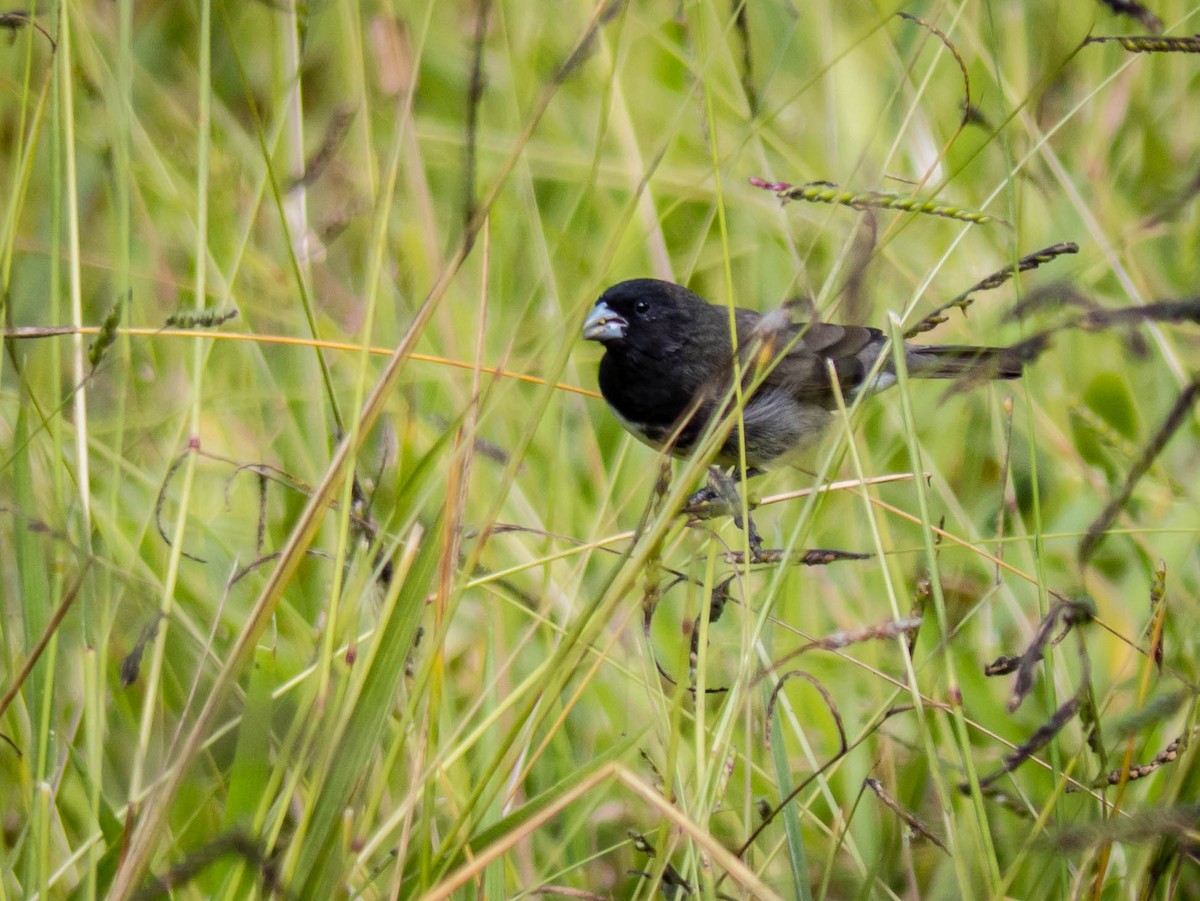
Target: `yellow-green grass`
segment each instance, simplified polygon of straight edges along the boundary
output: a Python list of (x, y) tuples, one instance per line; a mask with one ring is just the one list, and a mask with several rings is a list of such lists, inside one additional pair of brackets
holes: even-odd
[[(943, 383), (908, 383), (837, 414), (828, 438), (801, 463), (747, 486), (766, 545), (790, 553), (816, 547), (871, 555), (817, 566), (737, 563), (747, 538), (725, 518), (688, 526), (676, 511), (703, 479), (703, 457), (670, 465), (627, 436), (594, 393), (599, 349), (577, 337), (585, 312), (607, 284), (643, 274), (680, 281), (710, 299), (768, 310), (803, 296), (828, 320), (870, 322), (896, 335), (983, 278), (1059, 241), (1080, 247), (987, 292), (921, 340), (1008, 346), (1082, 314), (1198, 297), (1196, 56), (1084, 42), (1089, 35), (1145, 35), (1150, 24), (1094, 4), (963, 4), (897, 8), (875, 3), (399, 4), (139, 4), (117, 0), (8, 12), (0, 65), (0, 290), (6, 340), (0, 367), (0, 819), (0, 897), (516, 897), (537, 892), (640, 899), (689, 889), (702, 897), (1190, 897), (1197, 884), (1196, 664), (1200, 578), (1196, 413), (1186, 394), (1200, 359), (1195, 311), (1099, 329), (1058, 329), (1021, 379), (947, 395)], [(856, 205), (782, 201), (750, 181), (835, 183)], [(1155, 9), (1169, 37), (1194, 34), (1200, 7), (1170, 0)], [(1013, 705), (1017, 674), (984, 676), (987, 663), (1022, 654), (1030, 690)], [(1088, 530), (1140, 469), (1130, 495), (1081, 557)], [(910, 213), (876, 193), (937, 204)]]

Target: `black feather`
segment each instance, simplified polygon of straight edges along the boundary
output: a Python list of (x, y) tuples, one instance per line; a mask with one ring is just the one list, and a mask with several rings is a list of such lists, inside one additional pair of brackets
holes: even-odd
[[(687, 454), (715, 416), (729, 411), (734, 364), (729, 308), (710, 304), (681, 286), (651, 278), (621, 282), (603, 292), (585, 323), (584, 338), (601, 342), (606, 350), (599, 369), (600, 390), (612, 410), (631, 433), (657, 448), (669, 442), (674, 455)], [(848, 403), (863, 390), (881, 390), (896, 380), (890, 350), (874, 379), (868, 379), (887, 343), (880, 329), (822, 323), (797, 323), (738, 307), (733, 314), (744, 392), (748, 392), (742, 413), (748, 467), (759, 468), (817, 441), (837, 404), (838, 389)], [(1015, 378), (1021, 374), (1021, 362), (1003, 348), (906, 345), (906, 366), (914, 378)], [(717, 461), (730, 466), (738, 460), (738, 434), (732, 429), (717, 455)], [(829, 373), (836, 373), (837, 390)]]

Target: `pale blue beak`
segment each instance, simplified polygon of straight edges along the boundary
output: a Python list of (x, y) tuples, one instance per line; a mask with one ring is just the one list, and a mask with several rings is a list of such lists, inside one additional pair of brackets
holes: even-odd
[(602, 343), (610, 341), (618, 340), (624, 337), (628, 322), (609, 308), (605, 302), (599, 300), (583, 323), (582, 337), (587, 340), (597, 341)]

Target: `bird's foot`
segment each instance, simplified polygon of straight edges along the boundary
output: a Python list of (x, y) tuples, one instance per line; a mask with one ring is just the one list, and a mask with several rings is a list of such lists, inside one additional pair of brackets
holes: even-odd
[[(730, 516), (737, 527), (746, 531), (752, 558), (756, 558), (762, 551), (762, 540), (749, 513), (757, 504), (747, 497), (746, 514), (744, 518), (742, 501), (737, 482), (720, 468), (714, 466), (709, 469), (707, 485), (690, 496), (681, 511), (695, 521), (707, 520), (721, 516)], [(746, 477), (757, 475), (757, 471), (751, 470)]]
[[(720, 467), (714, 466), (709, 468), (707, 485), (693, 493), (681, 509), (682, 513), (696, 520), (705, 520), (725, 516), (733, 518), (738, 526), (742, 527), (741, 519), (742, 505), (738, 485), (739, 479), (732, 475), (726, 473)], [(758, 505), (754, 498), (747, 498), (747, 509), (752, 510)], [(761, 474), (759, 470), (752, 469), (747, 472), (745, 480)]]
[[(840, 561), (870, 559), (871, 554), (831, 549), (777, 549), (765, 548), (750, 513), (758, 504), (752, 497), (747, 498), (745, 519), (742, 514), (743, 509), (738, 479), (716, 466), (710, 468), (706, 486), (691, 495), (681, 511), (694, 522), (728, 515), (746, 533), (750, 552), (730, 550), (724, 555), (727, 561), (739, 567), (747, 560), (750, 564), (776, 565), (782, 563), (806, 566), (821, 566)], [(760, 474), (758, 470), (749, 470), (746, 479)]]
[(681, 512), (695, 520), (704, 520), (727, 516), (740, 520), (741, 516), (741, 497), (733, 480), (719, 468), (714, 466), (709, 468), (707, 484), (689, 497)]

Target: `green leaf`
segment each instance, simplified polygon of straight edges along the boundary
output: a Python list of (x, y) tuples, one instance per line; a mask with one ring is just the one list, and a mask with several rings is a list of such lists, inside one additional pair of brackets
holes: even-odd
[(273, 650), (258, 648), (256, 652), (250, 676), (244, 711), (238, 733), (237, 747), (229, 779), (229, 787), (223, 819), (223, 827), (227, 830), (248, 823), (260, 802), (263, 787), (269, 779), (270, 743), (270, 726), (272, 719), (272, 690), (275, 683), (275, 659)]
[(1103, 372), (1092, 379), (1084, 393), (1084, 402), (1111, 427), (1126, 439), (1136, 442), (1139, 432), (1139, 425), (1136, 405), (1124, 378), (1115, 372)]
[(406, 664), (441, 550), (439, 525), (435, 521), (425, 531), (415, 560), (407, 573), (393, 605), (384, 612), (378, 629), (379, 643), (370, 660), (368, 673), (333, 758), (337, 763), (330, 768), (314, 804), (294, 877), (298, 897), (329, 898), (336, 896), (335, 886), (340, 874), (333, 845), (337, 837), (335, 828), (378, 747), (385, 723), (393, 708), (394, 699), (404, 677)]

